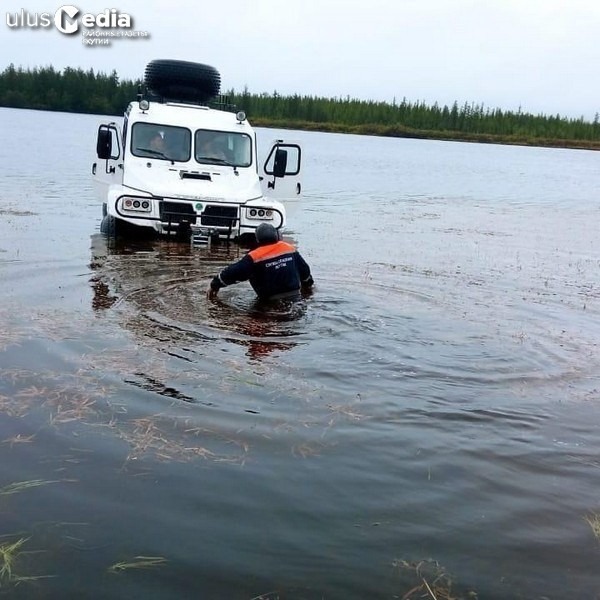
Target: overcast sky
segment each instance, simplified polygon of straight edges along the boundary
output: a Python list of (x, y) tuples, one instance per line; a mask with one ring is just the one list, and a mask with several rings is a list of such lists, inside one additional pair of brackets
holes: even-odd
[(48, 0), (3, 0), (0, 9), (0, 68), (12, 63), (23, 68), (52, 65), (59, 70), (68, 66), (107, 72), (116, 70), (121, 78), (134, 79), (142, 77), (146, 63), (155, 58), (179, 59), (211, 64), (221, 72), (223, 90), (248, 88), (253, 93), (267, 92), (394, 101), (408, 100), (451, 105), (454, 100), (510, 110), (578, 117), (592, 120), (600, 108), (600, 0), (211, 0), (157, 0), (108, 2), (93, 0), (72, 2), (81, 12), (95, 15), (113, 7), (133, 19), (131, 30), (149, 33), (148, 38), (116, 39), (108, 46), (85, 46), (82, 24), (74, 35), (63, 34), (55, 27), (9, 27), (22, 10), (32, 19), (46, 12), (52, 17), (65, 2)]

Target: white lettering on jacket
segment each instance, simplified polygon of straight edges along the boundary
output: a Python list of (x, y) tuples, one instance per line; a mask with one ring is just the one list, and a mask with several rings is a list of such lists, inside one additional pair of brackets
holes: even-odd
[(293, 260), (293, 256), (286, 256), (288, 257), (284, 257), (268, 262), (265, 263), (265, 267), (269, 268), (273, 266), (276, 270), (277, 269), (285, 265), (285, 263)]

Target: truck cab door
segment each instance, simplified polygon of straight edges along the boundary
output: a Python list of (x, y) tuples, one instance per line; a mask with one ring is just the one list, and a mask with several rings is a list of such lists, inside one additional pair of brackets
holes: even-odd
[(302, 191), (301, 178), (301, 171), (302, 153), (300, 143), (281, 140), (275, 140), (272, 144), (266, 159), (261, 165), (260, 174), (262, 192), (264, 196), (280, 200), (299, 197)]
[(96, 192), (103, 201), (105, 201), (109, 185), (122, 183), (123, 177), (123, 151), (120, 132), (115, 123), (100, 125), (98, 129), (96, 151), (97, 159), (92, 165), (92, 175)]

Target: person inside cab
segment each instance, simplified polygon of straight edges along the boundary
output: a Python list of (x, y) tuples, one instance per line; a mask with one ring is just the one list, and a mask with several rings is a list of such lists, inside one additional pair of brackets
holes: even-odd
[(222, 143), (219, 143), (220, 140), (213, 134), (206, 133), (202, 137), (196, 152), (196, 157), (197, 161), (201, 162), (205, 159), (209, 160), (224, 161), (228, 160), (223, 147)]
[(163, 154), (167, 151), (166, 143), (164, 138), (161, 134), (157, 132), (151, 139), (149, 145), (150, 150)]
[(258, 246), (249, 252), (241, 259), (225, 268), (217, 275), (212, 280), (207, 291), (208, 298), (214, 300), (221, 288), (240, 282), (248, 280), (261, 301), (287, 300), (301, 299), (301, 290), (311, 288), (314, 283), (309, 266), (293, 245), (280, 239), (277, 229), (272, 224), (264, 223), (257, 227), (255, 234)]

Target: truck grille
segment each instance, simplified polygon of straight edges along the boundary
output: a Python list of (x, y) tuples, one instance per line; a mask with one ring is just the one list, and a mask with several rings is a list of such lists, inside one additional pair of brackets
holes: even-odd
[(201, 226), (230, 227), (235, 226), (238, 219), (238, 208), (234, 206), (229, 206), (207, 205), (201, 215)]
[(188, 203), (184, 203), (165, 201), (160, 202), (160, 219), (164, 222), (176, 223), (185, 222), (192, 224), (196, 224), (196, 213), (193, 206)]

